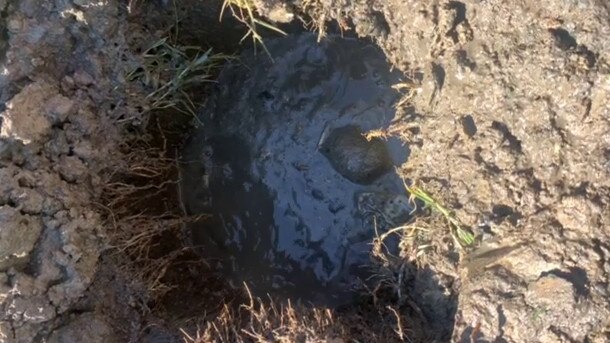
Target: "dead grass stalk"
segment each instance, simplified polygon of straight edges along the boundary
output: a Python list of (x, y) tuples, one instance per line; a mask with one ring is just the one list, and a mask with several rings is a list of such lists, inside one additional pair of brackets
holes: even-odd
[(242, 42), (251, 36), (255, 49), (258, 43), (260, 44), (269, 57), (273, 60), (271, 55), (264, 42), (263, 36), (260, 33), (260, 28), (264, 28), (273, 31), (282, 35), (286, 35), (286, 32), (285, 32), (274, 25), (264, 20), (260, 19), (256, 13), (256, 6), (252, 0), (224, 0), (220, 15), (220, 20), (221, 20), (227, 8), (231, 11), (233, 17), (245, 25), (248, 29), (247, 33), (242, 38), (240, 42)]

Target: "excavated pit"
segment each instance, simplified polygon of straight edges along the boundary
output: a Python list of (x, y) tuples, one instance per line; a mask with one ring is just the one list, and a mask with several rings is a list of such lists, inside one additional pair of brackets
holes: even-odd
[(365, 132), (387, 128), (395, 116), (395, 105), (401, 95), (390, 87), (401, 80), (400, 72), (392, 72), (382, 52), (373, 43), (331, 35), (318, 44), (313, 34), (306, 33), (282, 38), (270, 39), (265, 42), (274, 61), (264, 54), (256, 55), (250, 50), (240, 54), (239, 62), (226, 66), (218, 80), (218, 87), (198, 116), (203, 124), (188, 141), (183, 157), (182, 186), (187, 212), (191, 215), (210, 213), (212, 217), (189, 226), (195, 243), (207, 259), (214, 258), (235, 284), (247, 283), (260, 297), (267, 293), (310, 302), (329, 304), (345, 303), (369, 276), (371, 242), (375, 236), (408, 220), (412, 211), (402, 180), (393, 169), (407, 160), (409, 148), (396, 139), (365, 138)]

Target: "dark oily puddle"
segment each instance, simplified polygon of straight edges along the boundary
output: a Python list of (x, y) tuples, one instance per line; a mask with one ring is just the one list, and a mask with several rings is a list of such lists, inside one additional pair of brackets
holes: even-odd
[(353, 287), (369, 276), (371, 242), (375, 234), (408, 220), (411, 211), (402, 181), (393, 169), (408, 159), (408, 148), (396, 140), (367, 140), (362, 132), (387, 127), (395, 114), (394, 105), (399, 96), (390, 86), (400, 81), (400, 74), (391, 71), (383, 53), (373, 44), (353, 39), (330, 37), (318, 44), (313, 35), (305, 34), (266, 42), (275, 62), (262, 55), (243, 54), (238, 62), (221, 72), (217, 93), (209, 99), (199, 118), (204, 124), (191, 138), (183, 154), (182, 189), (185, 205), (189, 214), (212, 213), (212, 217), (192, 225), (193, 240), (207, 258), (213, 257), (236, 285), (244, 281), (258, 295), (271, 294), (324, 304), (339, 304), (350, 299)]

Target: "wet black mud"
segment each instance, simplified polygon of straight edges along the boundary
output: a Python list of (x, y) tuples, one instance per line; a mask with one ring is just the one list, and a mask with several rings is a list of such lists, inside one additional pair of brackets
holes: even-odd
[(192, 226), (193, 241), (207, 258), (213, 257), (236, 284), (246, 282), (257, 294), (269, 293), (318, 303), (337, 304), (348, 300), (352, 289), (368, 276), (370, 244), (375, 235), (408, 219), (411, 212), (402, 181), (393, 169), (408, 158), (408, 147), (395, 140), (365, 139), (364, 132), (387, 127), (395, 116), (394, 106), (399, 96), (390, 86), (400, 81), (400, 74), (391, 70), (382, 52), (371, 43), (331, 36), (319, 45), (313, 35), (304, 34), (266, 42), (275, 62), (264, 55), (247, 52), (221, 73), (216, 93), (200, 113), (199, 119), (203, 124), (191, 138), (183, 154), (182, 189), (185, 205), (189, 214), (210, 213), (214, 216)]

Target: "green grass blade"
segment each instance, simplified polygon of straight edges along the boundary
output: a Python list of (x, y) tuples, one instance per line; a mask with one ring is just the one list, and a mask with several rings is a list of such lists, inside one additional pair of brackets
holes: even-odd
[(410, 201), (416, 204), (417, 208), (416, 200), (420, 201), (424, 204), (425, 208), (429, 208), (434, 212), (441, 214), (447, 222), (451, 233), (455, 236), (460, 245), (467, 246), (475, 243), (475, 236), (470, 232), (462, 228), (462, 224), (455, 216), (452, 211), (445, 207), (424, 190), (416, 186), (409, 186), (404, 182), (406, 189), (410, 194)]

